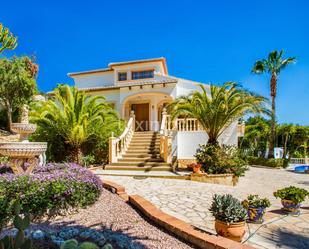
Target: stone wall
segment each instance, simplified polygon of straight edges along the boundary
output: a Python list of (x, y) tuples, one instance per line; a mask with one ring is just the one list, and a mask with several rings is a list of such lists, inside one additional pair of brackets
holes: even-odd
[(223, 185), (234, 186), (236, 185), (238, 181), (238, 177), (236, 177), (232, 174), (209, 174), (205, 173), (199, 174), (192, 173), (190, 176), (190, 180), (194, 181), (211, 183), (214, 184), (219, 184)]

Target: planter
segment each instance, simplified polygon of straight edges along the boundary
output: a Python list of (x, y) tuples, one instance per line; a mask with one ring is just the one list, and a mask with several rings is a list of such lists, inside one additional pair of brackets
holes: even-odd
[(236, 241), (241, 242), (243, 237), (245, 234), (245, 222), (228, 223), (220, 221), (221, 220), (216, 220), (215, 223), (215, 229), (218, 235)]
[(201, 170), (201, 165), (197, 164), (196, 165), (192, 167), (193, 173), (197, 174), (201, 174), (202, 173)]
[(292, 213), (298, 214), (301, 211), (299, 210), (301, 205), (300, 203), (296, 204), (293, 201), (289, 200), (281, 200), (282, 205), (283, 207), (282, 209), (287, 212)]
[(255, 223), (260, 224), (264, 222), (263, 216), (264, 216), (266, 207), (249, 207), (247, 211), (248, 211), (248, 221), (252, 223)]

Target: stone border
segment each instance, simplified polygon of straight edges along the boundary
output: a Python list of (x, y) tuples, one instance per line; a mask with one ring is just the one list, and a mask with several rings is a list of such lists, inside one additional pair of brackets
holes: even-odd
[(253, 249), (255, 248), (249, 245), (245, 245), (223, 237), (219, 236), (211, 235), (207, 234), (195, 229), (189, 224), (177, 218), (167, 214), (163, 212), (150, 202), (146, 200), (142, 197), (138, 195), (134, 195), (128, 196), (125, 191), (124, 187), (113, 182), (103, 180), (103, 187), (115, 193), (134, 207), (140, 211), (140, 212), (157, 225), (164, 228), (169, 232), (198, 247), (204, 249)]

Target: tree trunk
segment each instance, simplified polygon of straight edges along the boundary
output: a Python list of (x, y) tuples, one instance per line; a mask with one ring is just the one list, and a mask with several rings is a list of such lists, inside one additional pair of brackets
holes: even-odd
[(277, 76), (275, 72), (272, 73), (271, 82), (271, 96), (272, 100), (271, 119), (271, 133), (269, 141), (269, 149), (268, 158), (274, 158), (275, 137), (276, 129), (276, 114), (275, 103), (277, 83)]
[(287, 152), (287, 146), (289, 135), (288, 133), (285, 138), (283, 152), (283, 158), (286, 158)]
[(8, 131), (12, 132), (11, 131), (12, 121), (12, 108), (9, 106), (7, 106), (7, 127)]
[(83, 155), (82, 151), (80, 147), (74, 147), (76, 148), (72, 148), (71, 153), (70, 160), (71, 160), (76, 163), (79, 164), (83, 163), (82, 162)]

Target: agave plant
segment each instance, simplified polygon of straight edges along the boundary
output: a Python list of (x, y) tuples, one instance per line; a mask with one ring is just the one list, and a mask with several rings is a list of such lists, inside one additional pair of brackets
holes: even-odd
[(200, 85), (201, 91), (196, 91), (187, 96), (183, 96), (178, 98), (172, 103), (168, 107), (173, 119), (182, 116), (196, 118), (200, 123), (208, 135), (208, 144), (217, 145), (219, 136), (222, 134), (227, 127), (240, 118), (247, 114), (254, 113), (266, 113), (267, 111), (265, 98), (251, 92), (246, 91), (234, 82), (228, 82), (221, 86), (211, 85), (209, 94), (204, 85)]

